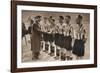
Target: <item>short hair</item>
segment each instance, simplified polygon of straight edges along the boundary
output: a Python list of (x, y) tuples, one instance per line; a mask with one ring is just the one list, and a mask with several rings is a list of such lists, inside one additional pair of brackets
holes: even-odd
[(39, 16), (39, 15), (34, 18), (36, 19), (41, 18), (43, 16)]
[(78, 15), (79, 20), (80, 19), (82, 19), (84, 18), (80, 15)]
[(59, 16), (59, 18), (64, 19), (64, 17), (63, 16)]
[(69, 15), (65, 16), (68, 17), (70, 20), (71, 18), (71, 16)]
[(52, 18), (52, 16), (49, 17)]

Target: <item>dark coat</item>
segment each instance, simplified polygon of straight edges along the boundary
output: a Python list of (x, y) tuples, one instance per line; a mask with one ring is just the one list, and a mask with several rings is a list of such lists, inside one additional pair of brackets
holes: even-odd
[(32, 34), (31, 45), (31, 50), (34, 52), (39, 52), (40, 50), (40, 49), (41, 41), (40, 43), (41, 39), (40, 32), (39, 33), (40, 28), (37, 23), (34, 23), (33, 26)]
[(32, 34), (31, 30), (32, 28), (30, 25), (28, 28), (28, 34)]
[(22, 23), (22, 39), (27, 33), (27, 31), (24, 23)]

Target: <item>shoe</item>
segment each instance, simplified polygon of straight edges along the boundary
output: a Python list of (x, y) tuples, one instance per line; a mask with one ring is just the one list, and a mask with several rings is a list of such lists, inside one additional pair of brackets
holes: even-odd
[(74, 59), (72, 58), (74, 57), (70, 57), (70, 60)]
[(70, 60), (70, 56), (65, 57), (68, 59), (66, 60)]

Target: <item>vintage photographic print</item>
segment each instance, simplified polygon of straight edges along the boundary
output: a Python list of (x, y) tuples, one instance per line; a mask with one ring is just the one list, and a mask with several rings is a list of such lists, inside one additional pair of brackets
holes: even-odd
[(54, 3), (35, 2), (17, 1), (12, 1), (11, 4), (11, 72), (19, 72), (38, 71), (51, 70), (68, 69), (81, 68), (85, 68), (96, 67), (97, 65), (97, 6), (89, 5), (66, 4)]
[(81, 60), (90, 59), (90, 49), (89, 44), (90, 36), (89, 32), (90, 33), (89, 29), (90, 23), (90, 14), (88, 13), (81, 13), (63, 12), (50, 12), (42, 11), (26, 10), (22, 10), (22, 44), (22, 62), (35, 62), (52, 61), (66, 61), (77, 60)]

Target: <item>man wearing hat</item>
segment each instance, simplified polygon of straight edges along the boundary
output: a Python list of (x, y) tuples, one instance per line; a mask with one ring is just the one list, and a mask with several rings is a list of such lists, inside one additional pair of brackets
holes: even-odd
[(31, 45), (32, 55), (32, 59), (35, 60), (39, 59), (40, 49), (41, 41), (40, 43), (41, 38), (40, 34), (39, 30), (40, 32), (40, 26), (41, 16), (36, 16), (34, 20), (35, 21), (32, 28), (32, 38)]

